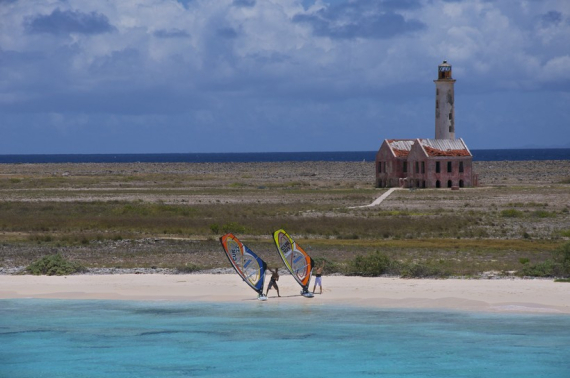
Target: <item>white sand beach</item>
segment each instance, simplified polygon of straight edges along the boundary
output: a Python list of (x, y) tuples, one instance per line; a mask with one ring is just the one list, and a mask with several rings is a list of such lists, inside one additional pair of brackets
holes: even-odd
[[(279, 282), (281, 299), (273, 289), (269, 293), (268, 305), (281, 304), (293, 304), (351, 306), (371, 306), (385, 308), (451, 309), (468, 311), (570, 314), (570, 284), (538, 279), (502, 279), (480, 280), (456, 279), (436, 280), (430, 279), (370, 278), (359, 277), (323, 276), (324, 293), (309, 299), (300, 296), (300, 288), (289, 276), (282, 276)], [(147, 275), (125, 274), (121, 275), (77, 275), (62, 277), (0, 275), (0, 299), (19, 298), (86, 299), (133, 300), (201, 301), (234, 302), (257, 302), (256, 294), (235, 274)]]

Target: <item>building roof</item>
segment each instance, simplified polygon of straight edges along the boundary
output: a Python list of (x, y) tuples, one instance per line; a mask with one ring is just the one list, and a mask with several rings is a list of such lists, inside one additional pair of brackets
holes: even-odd
[(462, 139), (391, 139), (387, 139), (386, 142), (396, 157), (408, 157), (413, 145), (418, 141), (422, 148), (429, 157), (450, 156), (450, 157), (473, 156)]
[(414, 144), (414, 140), (411, 139), (407, 140), (403, 140), (394, 139), (390, 140), (386, 140), (391, 149), (396, 157), (407, 157), (410, 151), (413, 144)]
[(472, 156), (469, 150), (466, 145), (462, 139), (418, 139), (426, 152), (428, 156), (432, 157), (439, 156), (452, 156), (456, 157), (463, 156)]

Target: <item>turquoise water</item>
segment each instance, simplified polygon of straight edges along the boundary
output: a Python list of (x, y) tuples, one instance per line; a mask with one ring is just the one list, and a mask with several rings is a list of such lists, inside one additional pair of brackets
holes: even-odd
[(103, 301), (31, 300), (0, 300), (0, 377), (326, 377), (559, 377), (570, 377), (570, 316), (548, 315), (516, 315), (330, 307), (310, 301), (303, 305), (286, 305), (261, 302), (242, 304)]

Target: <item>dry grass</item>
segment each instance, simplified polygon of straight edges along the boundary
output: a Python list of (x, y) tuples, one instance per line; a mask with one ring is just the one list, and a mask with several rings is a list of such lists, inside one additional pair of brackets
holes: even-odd
[(528, 163), (510, 176), (501, 163), (495, 162), (496, 170), (483, 166), (482, 181), (498, 183), (475, 189), (397, 191), (379, 207), (354, 209), (348, 207), (370, 203), (385, 190), (372, 188), (373, 163), (319, 163), (200, 164), (86, 164), (0, 165), (0, 267), (26, 265), (38, 258), (59, 251), (64, 255), (91, 267), (178, 267), (193, 263), (206, 268), (228, 266), (217, 240), (221, 232), (234, 232), (271, 264), (279, 265), (270, 236), (275, 229), (284, 228), (298, 239), (314, 258), (325, 259), (340, 269), (357, 256), (379, 251), (398, 261), (428, 263), (456, 274), (469, 275), (488, 270), (519, 270), (522, 258), (536, 264), (549, 258), (552, 250), (570, 237), (570, 185), (563, 184), (565, 177), (549, 176), (533, 181), (535, 171), (568, 172), (568, 163), (535, 163), (533, 172)]

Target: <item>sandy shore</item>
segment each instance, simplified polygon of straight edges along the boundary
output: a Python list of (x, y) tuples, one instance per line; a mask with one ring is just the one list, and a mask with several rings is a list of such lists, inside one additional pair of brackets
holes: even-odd
[[(470, 311), (547, 313), (570, 314), (570, 285), (565, 283), (556, 283), (550, 280), (524, 280), (520, 279), (506, 280), (469, 280), (453, 279), (441, 280), (328, 276), (323, 279), (325, 287), (324, 293), (310, 300), (299, 296), (300, 288), (290, 277), (283, 276), (279, 283), (282, 298), (278, 298), (274, 290), (270, 291), (267, 305), (284, 304), (336, 305), (369, 306), (387, 308), (449, 309)], [(0, 276), (0, 299), (17, 298), (144, 300), (242, 302), (257, 303), (256, 294), (235, 275), (193, 274), (189, 275), (81, 275), (62, 277), (34, 276)]]

